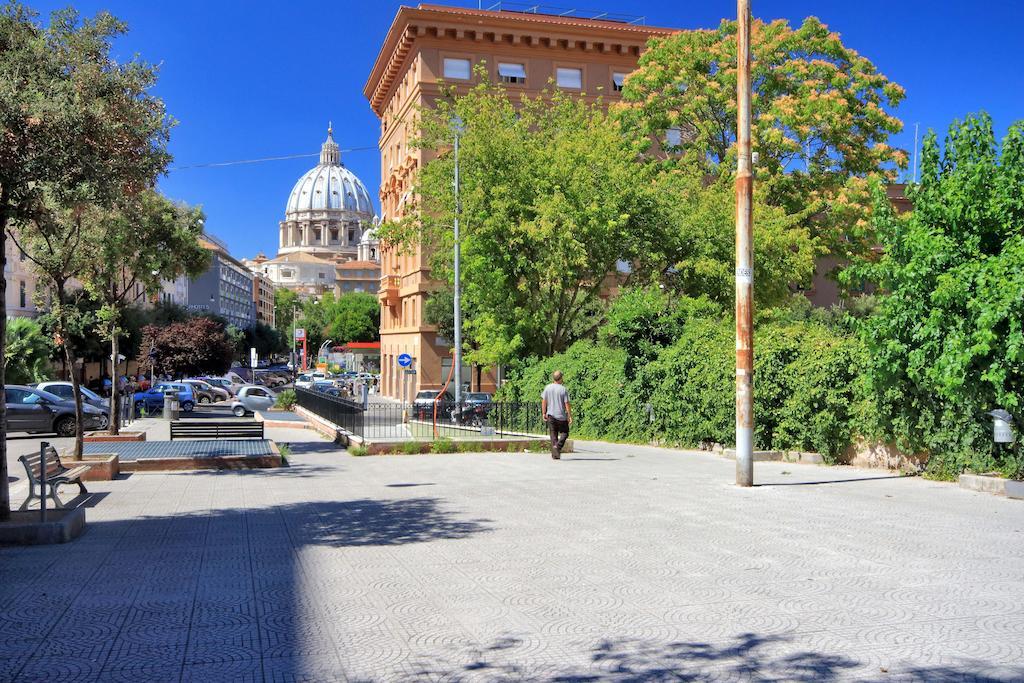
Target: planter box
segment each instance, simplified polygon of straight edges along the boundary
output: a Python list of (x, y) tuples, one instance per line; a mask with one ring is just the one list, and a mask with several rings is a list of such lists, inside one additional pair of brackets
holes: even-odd
[[(112, 453), (110, 454), (94, 454), (84, 455), (81, 463), (89, 465), (91, 469), (82, 477), (83, 481), (110, 481), (115, 479), (120, 473), (119, 455)], [(72, 466), (71, 463), (79, 461), (67, 460), (62, 460), (66, 466)]]
[(1014, 499), (1024, 499), (1024, 481), (1012, 480), (990, 475), (961, 474), (958, 480), (959, 486), (964, 489), (1004, 496)]
[(77, 538), (85, 530), (85, 508), (47, 509), (47, 522), (40, 522), (40, 510), (12, 511), (10, 521), (0, 523), (0, 545), (34, 545), (64, 543)]
[[(499, 452), (514, 454), (520, 454), (527, 449), (543, 449), (546, 454), (550, 446), (549, 441), (534, 439), (471, 440), (460, 441), (456, 439), (454, 443), (461, 445), (472, 445), (472, 450), (455, 452), (449, 454), (468, 453)], [(386, 441), (370, 442), (364, 441), (363, 445), (367, 447), (369, 455), (410, 455), (399, 450), (407, 441)], [(419, 453), (432, 454), (433, 441), (418, 441)], [(574, 453), (573, 440), (567, 440), (562, 453)]]
[(146, 441), (146, 432), (121, 431), (119, 435), (113, 436), (105, 432), (92, 432), (84, 435), (83, 442), (137, 442)]

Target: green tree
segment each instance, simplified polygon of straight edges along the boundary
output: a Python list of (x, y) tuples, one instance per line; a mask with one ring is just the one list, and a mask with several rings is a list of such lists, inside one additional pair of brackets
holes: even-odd
[(877, 263), (865, 263), (851, 275), (878, 282), (883, 292), (876, 313), (865, 322), (862, 333), (870, 352), (868, 375), (884, 431), (906, 450), (930, 452), (928, 469), (934, 476), (953, 478), (965, 469), (984, 471), (997, 469), (1020, 477), (1024, 461), (1019, 444), (1009, 452), (996, 452), (987, 411), (1001, 407), (1024, 418), (1024, 251), (1024, 121), (1015, 123), (998, 146), (989, 116), (984, 114), (953, 123), (941, 149), (933, 132), (925, 137), (921, 158), (921, 182), (907, 194), (915, 209), (901, 218), (893, 214), (880, 188), (876, 192), (875, 224), (885, 253)]
[[(85, 22), (71, 9), (55, 12), (45, 28), (36, 14), (16, 1), (0, 6), (0, 138), (3, 142), (0, 158), (0, 259), (5, 259), (4, 241), (12, 228), (26, 226), (40, 210), (46, 191), (61, 205), (105, 201), (150, 186), (168, 161), (165, 147), (170, 127), (161, 101), (146, 92), (155, 82), (155, 70), (135, 59), (116, 62), (109, 56), (112, 40), (125, 32), (125, 25), (104, 12)], [(9, 498), (5, 439), (0, 437), (0, 520), (9, 517)], [(0, 350), (4, 345), (6, 319), (0, 317)], [(0, 430), (5, 430), (4, 401), (0, 399)], [(5, 298), (6, 280), (0, 276), (0, 299)], [(0, 361), (0, 388), (4, 381), (4, 365)]]
[(629, 134), (608, 117), (601, 102), (592, 103), (557, 92), (513, 102), (502, 86), (483, 82), (461, 97), (440, 98), (433, 109), (422, 110), (420, 146), (440, 153), (419, 172), (416, 185), (420, 200), (407, 221), (383, 226), (379, 234), (384, 242), (404, 248), (422, 247), (431, 258), (431, 276), (451, 285), (454, 217), (452, 121), (460, 120), (464, 129), (460, 139), (462, 277), (468, 361), (490, 366), (522, 355), (554, 353), (593, 333), (600, 319), (602, 296), (614, 288), (617, 265), (642, 259), (661, 239), (666, 217), (650, 169), (635, 163), (641, 137)]
[[(901, 103), (905, 90), (882, 75), (869, 60), (842, 44), (841, 38), (812, 16), (795, 30), (783, 19), (767, 23), (755, 19), (752, 28), (752, 145), (758, 156), (757, 183), (767, 204), (783, 208), (788, 214), (801, 216), (830, 251), (841, 256), (868, 253), (875, 243), (866, 217), (868, 177), (891, 178), (906, 162), (906, 153), (888, 145), (889, 136), (902, 130), (902, 122), (886, 110)], [(691, 177), (730, 177), (735, 166), (736, 79), (736, 21), (723, 21), (716, 30), (683, 31), (652, 41), (640, 59), (638, 69), (626, 79), (619, 114), (626, 125), (642, 132), (648, 141), (647, 155), (665, 167), (684, 168)]]
[(27, 318), (14, 318), (8, 322), (6, 346), (4, 352), (6, 357), (7, 369), (6, 381), (12, 384), (28, 384), (45, 380), (49, 372), (49, 363), (53, 348), (51, 341), (44, 333), (42, 325), (37, 321)]
[(353, 342), (371, 342), (379, 339), (380, 316), (380, 305), (375, 295), (362, 292), (344, 293), (335, 300), (329, 314), (329, 321), (326, 331), (327, 335), (338, 344)]
[[(124, 199), (111, 208), (89, 207), (83, 217), (86, 234), (81, 249), (84, 254), (83, 269), (79, 277), (89, 294), (100, 304), (97, 329), (102, 337), (110, 342), (110, 357), (116, 360), (120, 354), (119, 343), (126, 332), (126, 310), (135, 300), (140, 287), (147, 294), (156, 293), (162, 279), (174, 279), (183, 274), (194, 276), (204, 271), (209, 262), (209, 253), (197, 241), (202, 232), (202, 211), (171, 202), (152, 189)], [(109, 434), (119, 434), (119, 411), (113, 409), (109, 426)], [(118, 406), (119, 390), (118, 381), (112, 381), (111, 406)], [(112, 378), (119, 376), (115, 368)]]
[(301, 308), (301, 303), (298, 296), (294, 291), (282, 288), (279, 288), (274, 290), (274, 302), (275, 324), (276, 327), (290, 344), (292, 333), (294, 316), (297, 308)]

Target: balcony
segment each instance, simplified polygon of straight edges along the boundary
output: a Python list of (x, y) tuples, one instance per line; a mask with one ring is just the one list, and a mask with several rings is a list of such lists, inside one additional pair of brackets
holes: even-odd
[(392, 307), (397, 306), (399, 301), (399, 290), (401, 283), (401, 277), (396, 275), (386, 276), (381, 278), (381, 288), (378, 293), (380, 302), (384, 305)]

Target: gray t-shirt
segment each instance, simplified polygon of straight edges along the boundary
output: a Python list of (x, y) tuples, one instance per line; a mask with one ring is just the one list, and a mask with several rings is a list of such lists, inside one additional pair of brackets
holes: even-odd
[(555, 383), (551, 383), (546, 386), (541, 395), (542, 399), (546, 402), (546, 407), (547, 415), (558, 420), (567, 420), (568, 416), (566, 406), (570, 400), (568, 390), (561, 384)]

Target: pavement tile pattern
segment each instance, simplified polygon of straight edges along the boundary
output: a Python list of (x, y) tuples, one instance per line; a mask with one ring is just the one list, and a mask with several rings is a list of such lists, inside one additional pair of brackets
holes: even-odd
[(264, 456), (273, 454), (269, 442), (264, 439), (183, 440), (172, 441), (114, 442), (96, 442), (84, 444), (83, 453), (87, 455), (117, 453), (121, 461), (130, 461), (145, 459), (233, 456)]
[(540, 454), (438, 455), (355, 458), (321, 448), (296, 449), (291, 468), (246, 471), (147, 473), (90, 485), (87, 533), (63, 547), (0, 548), (0, 681), (747, 681), (1024, 681), (1024, 504), (933, 482), (849, 469), (759, 462), (756, 473), (763, 486), (743, 490), (731, 486), (734, 464), (708, 455), (602, 444), (578, 444), (579, 451), (557, 463)]

